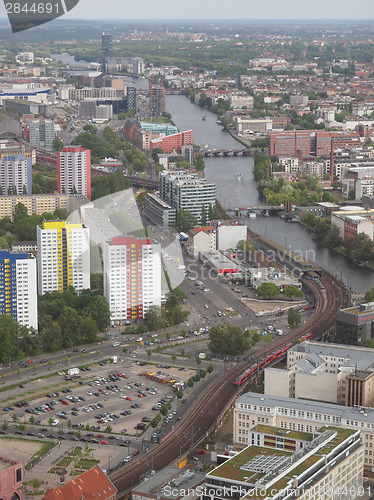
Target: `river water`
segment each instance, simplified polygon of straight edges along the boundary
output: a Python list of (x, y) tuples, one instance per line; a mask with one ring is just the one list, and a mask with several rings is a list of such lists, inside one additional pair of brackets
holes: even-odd
[[(254, 231), (294, 251), (302, 252), (307, 259), (314, 260), (317, 264), (335, 274), (341, 279), (354, 291), (364, 292), (374, 286), (374, 273), (357, 265), (348, 259), (330, 250), (320, 246), (313, 241), (311, 232), (299, 224), (293, 223), (287, 223), (277, 216), (271, 217), (258, 216), (257, 218), (245, 218), (241, 219)], [(205, 175), (208, 180), (216, 183), (218, 198), (225, 208), (234, 208), (240, 206), (249, 207), (265, 205), (263, 201), (259, 199), (255, 181), (252, 173), (253, 165), (253, 158), (249, 157), (205, 158)], [(194, 133), (194, 142), (201, 146), (208, 144), (209, 148), (241, 149), (241, 144), (235, 140), (217, 124), (217, 116), (209, 111), (191, 103), (185, 96), (179, 95), (167, 96), (167, 107), (176, 125), (180, 130), (193, 129)], [(242, 173), (242, 181), (237, 180), (237, 173)], [(206, 121), (202, 120), (202, 116), (206, 116)]]

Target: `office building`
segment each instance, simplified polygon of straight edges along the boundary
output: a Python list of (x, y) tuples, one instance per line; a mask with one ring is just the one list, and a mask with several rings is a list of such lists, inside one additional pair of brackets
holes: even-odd
[(163, 114), (166, 110), (165, 90), (162, 84), (155, 84), (150, 81), (149, 86), (149, 111), (152, 116), (159, 116)]
[(217, 250), (226, 250), (231, 248), (236, 249), (239, 241), (243, 240), (247, 241), (247, 226), (243, 224), (239, 224), (238, 222), (233, 220), (227, 221), (214, 221), (217, 233)]
[(35, 120), (30, 122), (29, 127), (29, 141), (32, 146), (45, 148), (50, 150), (53, 149), (52, 143), (56, 136), (55, 124), (50, 120)]
[(110, 57), (106, 58), (105, 65), (105, 71), (108, 73), (115, 73), (124, 72), (136, 76), (138, 76), (144, 73), (145, 63), (143, 58), (135, 57), (136, 58), (128, 57)]
[(257, 425), (265, 425), (282, 428), (286, 432), (291, 431), (314, 433), (318, 431), (322, 425), (357, 431), (361, 431), (361, 438), (365, 448), (364, 457), (364, 465), (371, 469), (374, 464), (374, 412), (373, 408), (353, 407), (347, 407), (329, 403), (320, 404), (320, 402), (288, 398), (280, 396), (271, 396), (257, 393), (249, 392), (236, 399), (234, 411), (233, 441), (239, 448), (251, 444), (251, 430)]
[(64, 221), (44, 221), (42, 225), (37, 227), (38, 269), (38, 293), (43, 294), (49, 292), (57, 291), (61, 292), (65, 290), (72, 285), (77, 293), (90, 288), (90, 233), (89, 228), (82, 224), (78, 223), (71, 223)]
[(174, 151), (178, 153), (182, 153), (182, 146), (193, 145), (193, 129), (185, 131), (163, 137), (158, 138), (150, 141), (150, 148), (151, 154), (154, 148), (161, 148), (164, 153), (171, 153)]
[(176, 224), (176, 209), (171, 206), (156, 195), (152, 193), (147, 193), (144, 199), (144, 208), (146, 217), (153, 223), (157, 226), (168, 228)]
[(105, 121), (110, 120), (113, 116), (113, 108), (112, 104), (105, 104), (105, 100), (103, 104), (98, 104), (98, 100), (94, 98), (81, 100), (78, 109), (78, 118), (86, 120), (92, 120), (93, 122), (100, 121)]
[(106, 59), (111, 57), (112, 55), (112, 48), (113, 38), (112, 34), (106, 33), (102, 33), (102, 69), (105, 73), (105, 65)]
[(339, 500), (356, 500), (359, 492), (364, 495), (363, 480), (363, 450), (359, 430), (349, 430), (333, 427), (321, 427), (315, 432), (304, 432), (286, 431), (280, 428), (258, 425), (248, 432), (248, 446), (205, 475), (204, 500), (234, 500), (245, 499), (288, 500), (292, 499), (307, 500), (329, 500), (333, 498)]
[(367, 406), (374, 407), (374, 363), (373, 354), (367, 348), (309, 341), (305, 341), (290, 348), (287, 352), (287, 369), (282, 369), (269, 367), (264, 370), (264, 392), (268, 395), (306, 399), (340, 404), (348, 406)]
[(5, 156), (0, 159), (0, 186), (2, 195), (14, 194), (16, 195), (27, 194), (31, 194), (32, 190), (32, 162), (31, 158), (27, 158), (23, 155), (17, 155), (13, 156)]
[(243, 116), (239, 116), (235, 118), (236, 124), (236, 129), (237, 133), (255, 132), (265, 134), (272, 130), (273, 123), (271, 118), (258, 119), (254, 119), (247, 116), (241, 117)]
[(153, 243), (151, 239), (139, 238), (132, 236), (115, 237), (109, 241), (103, 243), (104, 279), (104, 295), (108, 301), (111, 314), (111, 324), (121, 324), (128, 320), (135, 319), (142, 319), (151, 306), (161, 306), (161, 245)]
[(58, 153), (57, 176), (57, 189), (59, 193), (66, 194), (81, 194), (91, 200), (91, 152), (90, 150), (78, 147), (65, 147)]
[(23, 500), (24, 497), (22, 491), (24, 473), (23, 464), (19, 462), (14, 461), (8, 458), (6, 459), (0, 457), (0, 498), (6, 500)]
[(326, 156), (330, 156), (332, 147), (333, 150), (346, 147), (355, 148), (361, 146), (359, 134), (354, 132), (330, 132), (320, 131), (298, 130), (296, 131), (286, 131), (276, 132), (274, 131), (269, 133), (269, 149), (270, 155), (278, 156), (282, 155), (306, 158), (313, 156), (319, 157)]
[(214, 183), (208, 183), (205, 178), (199, 178), (199, 174), (191, 174), (181, 171), (177, 171), (172, 173), (163, 171), (160, 175), (161, 186), (160, 193), (161, 199), (177, 210), (188, 210), (197, 220), (200, 224), (203, 206), (205, 209), (205, 213), (208, 214), (210, 205), (215, 206), (216, 191), (216, 187)]
[(354, 345), (358, 345), (365, 341), (374, 339), (374, 302), (370, 302), (361, 305), (340, 310), (337, 315), (335, 331), (335, 338), (338, 343)]
[(22, 253), (12, 253), (8, 251), (0, 251), (0, 314), (10, 315), (21, 325), (38, 329), (37, 304), (37, 289), (36, 266), (36, 259), (32, 254)]

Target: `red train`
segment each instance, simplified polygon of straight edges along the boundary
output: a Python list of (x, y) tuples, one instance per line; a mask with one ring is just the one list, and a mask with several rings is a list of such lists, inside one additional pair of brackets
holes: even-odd
[[(288, 351), (295, 344), (291, 343), (281, 349), (273, 353), (262, 359), (259, 363), (255, 363), (248, 369), (243, 372), (235, 381), (235, 385), (239, 386), (247, 381), (260, 370), (261, 370), (268, 365), (273, 361), (285, 355)], [(299, 339), (300, 342), (307, 340), (312, 340), (312, 334), (308, 333)]]

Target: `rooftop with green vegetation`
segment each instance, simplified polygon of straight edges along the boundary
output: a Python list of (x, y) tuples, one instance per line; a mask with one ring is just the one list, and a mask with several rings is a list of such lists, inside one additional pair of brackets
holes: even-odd
[[(357, 432), (356, 430), (338, 428), (334, 427), (323, 427), (317, 431), (319, 435), (328, 430), (334, 433), (333, 438), (327, 441), (332, 436), (327, 436), (325, 441), (315, 445), (315, 451), (313, 448), (305, 449), (305, 455), (300, 457), (291, 469), (289, 463), (284, 464), (283, 473), (281, 461), (282, 457), (286, 459), (292, 457), (293, 453), (273, 448), (262, 446), (249, 446), (230, 459), (207, 474), (207, 481), (209, 484), (209, 476), (224, 479), (227, 486), (227, 479), (232, 481), (245, 483), (249, 490), (247, 494), (243, 497), (249, 500), (254, 500), (257, 496), (258, 481), (263, 478), (263, 484), (260, 483), (263, 490), (267, 489), (270, 478), (264, 477), (272, 473), (272, 461), (276, 461), (279, 456), (280, 469), (278, 474), (278, 478), (271, 478), (272, 481), (276, 479), (268, 488), (272, 490), (280, 491), (287, 486), (289, 482), (299, 476), (331, 452), (334, 448), (342, 443), (348, 438)], [(316, 434), (293, 431), (289, 434), (284, 434), (284, 429), (270, 427), (263, 425), (258, 425), (253, 430), (264, 434), (268, 434), (302, 440), (310, 442), (317, 437)], [(247, 463), (257, 458), (261, 459), (260, 465), (254, 466), (252, 471), (251, 467), (254, 462)], [(267, 462), (265, 457), (269, 457), (268, 464)], [(317, 450), (317, 446), (323, 445)], [(270, 470), (264, 472), (264, 468)]]

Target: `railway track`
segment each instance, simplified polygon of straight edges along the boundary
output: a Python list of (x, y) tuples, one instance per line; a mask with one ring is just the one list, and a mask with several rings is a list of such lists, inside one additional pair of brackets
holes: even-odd
[[(118, 498), (125, 498), (133, 487), (139, 483), (140, 477), (152, 469), (160, 470), (184, 456), (206, 437), (215, 424), (217, 418), (225, 409), (236, 394), (237, 388), (233, 383), (238, 375), (244, 371), (253, 361), (240, 361), (233, 369), (226, 372), (207, 387), (195, 403), (187, 412), (176, 428), (164, 438), (160, 445), (155, 445), (149, 452), (130, 463), (110, 473), (109, 477), (118, 490)], [(321, 290), (314, 282), (305, 280), (303, 284), (309, 288), (314, 297), (316, 305), (314, 313), (308, 321), (286, 336), (279, 338), (270, 345), (256, 352), (256, 358), (260, 359), (308, 333), (316, 339), (333, 327), (338, 309), (349, 305), (349, 294), (344, 285), (336, 280), (331, 274), (325, 272), (320, 279), (325, 289)]]

